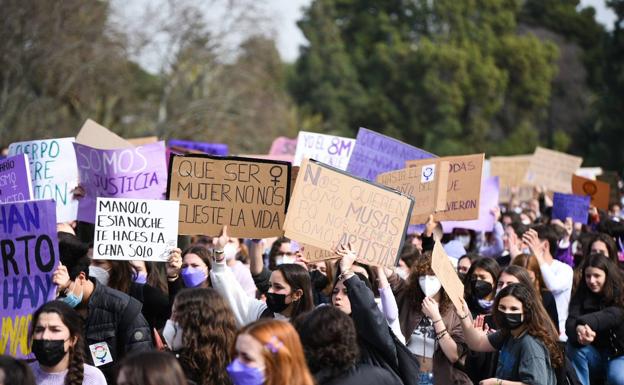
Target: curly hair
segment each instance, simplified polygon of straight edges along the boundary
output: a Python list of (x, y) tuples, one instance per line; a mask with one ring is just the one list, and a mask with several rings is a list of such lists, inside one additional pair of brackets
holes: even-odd
[[(293, 323), (301, 339), (307, 362), (312, 373), (316, 373), (323, 369), (329, 370), (333, 377), (343, 373), (356, 364), (359, 356), (359, 348), (357, 342), (357, 336), (353, 320), (343, 312), (331, 306), (322, 306), (297, 318)], [(322, 333), (317, 332), (322, 329)]]
[(573, 294), (572, 301), (578, 301), (590, 295), (591, 291), (588, 287), (584, 276), (587, 269), (591, 267), (599, 269), (605, 272), (605, 282), (600, 294), (603, 306), (617, 306), (624, 307), (624, 286), (623, 284), (624, 278), (619, 268), (609, 257), (599, 253), (593, 253), (587, 257), (579, 269), (581, 277), (577, 291)]
[(135, 352), (124, 358), (118, 370), (118, 382), (122, 372), (125, 379), (125, 384), (130, 385), (158, 385), (162, 384), (173, 385), (186, 385), (187, 381), (183, 371), (175, 356), (165, 352), (155, 351), (150, 351), (146, 352)]
[(75, 342), (68, 350), (69, 360), (68, 372), (65, 378), (64, 385), (82, 385), (84, 374), (84, 352), (82, 332), (82, 320), (78, 313), (73, 308), (61, 301), (55, 300), (42, 305), (33, 315), (29, 337), (30, 341), (32, 341), (35, 328), (41, 314), (48, 313), (53, 313), (57, 314), (63, 323), (68, 329), (70, 334), (70, 339), (74, 338)]
[(211, 288), (182, 289), (175, 297), (173, 316), (174, 320), (178, 322), (183, 332), (182, 336), (185, 349), (179, 354), (182, 364), (197, 374), (201, 385), (217, 384), (229, 384), (230, 380), (226, 372), (226, 367), (231, 361), (230, 349), (235, 341), (237, 327), (233, 312), (217, 291)]
[[(411, 302), (411, 307), (413, 307), (419, 312), (421, 312), (422, 301), (426, 297), (422, 290), (419, 283), (419, 277), (427, 275), (435, 275), (431, 267), (431, 252), (426, 252), (418, 259), (413, 262), (407, 281), (407, 292)], [(440, 288), (441, 299), (439, 305), (440, 313), (444, 314), (451, 309), (452, 303), (446, 292), (443, 288)]]
[(493, 306), (493, 317), (496, 324), (507, 337), (511, 331), (501, 328), (503, 315), (498, 309), (499, 304), (501, 299), (511, 295), (523, 304), (523, 311), (524, 323), (527, 333), (541, 341), (549, 352), (552, 366), (556, 368), (561, 368), (564, 362), (564, 358), (563, 353), (559, 346), (558, 341), (559, 335), (554, 324), (550, 319), (540, 300), (535, 294), (535, 290), (531, 287), (518, 283), (514, 283), (509, 285), (502, 289), (496, 297)]

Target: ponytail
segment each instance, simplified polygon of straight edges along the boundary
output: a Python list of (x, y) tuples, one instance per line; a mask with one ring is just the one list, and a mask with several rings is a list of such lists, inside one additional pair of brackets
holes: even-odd
[(82, 385), (84, 377), (84, 360), (82, 344), (82, 340), (79, 338), (75, 345), (69, 349), (69, 357), (70, 355), (69, 363), (68, 372), (65, 379), (65, 385)]

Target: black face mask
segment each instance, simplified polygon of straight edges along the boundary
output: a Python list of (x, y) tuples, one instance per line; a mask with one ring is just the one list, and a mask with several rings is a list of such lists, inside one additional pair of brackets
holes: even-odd
[(509, 313), (501, 312), (501, 319), (502, 327), (509, 330), (513, 330), (519, 327), (523, 324), (522, 313)]
[(329, 280), (326, 275), (317, 270), (313, 270), (315, 271), (310, 272), (310, 277), (312, 284), (312, 285), (316, 291), (321, 291), (329, 284)]
[(494, 286), (490, 283), (486, 281), (480, 280), (473, 280), (471, 283), (472, 291), (474, 296), (479, 299), (483, 299), (489, 295), (492, 291)]
[(285, 310), (288, 306), (285, 301), (286, 299), (286, 294), (266, 293), (266, 304), (269, 309), (274, 313), (280, 313)]
[(465, 281), (466, 273), (458, 272), (458, 274), (457, 272), (458, 276), (463, 283)]
[(40, 365), (48, 367), (52, 367), (58, 364), (63, 359), (66, 354), (64, 347), (64, 340), (47, 340), (33, 339), (32, 344), (32, 351)]

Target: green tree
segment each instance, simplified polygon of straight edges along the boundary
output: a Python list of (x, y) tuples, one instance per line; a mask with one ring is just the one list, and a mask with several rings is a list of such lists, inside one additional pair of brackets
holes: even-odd
[[(517, 34), (516, 21), (521, 9), (521, 1), (501, 0), (456, 1), (452, 0), (419, 1), (315, 0), (307, 10), (300, 26), (310, 45), (302, 50), (292, 88), (297, 101), (330, 122), (334, 130), (353, 132), (360, 125), (390, 134), (439, 154), (456, 154), (480, 151), (513, 153), (533, 150), (537, 137), (524, 134), (544, 117), (551, 90), (550, 83), (556, 71), (557, 48), (552, 44), (543, 42), (531, 35)], [(331, 81), (330, 73), (339, 73), (341, 82)], [(323, 89), (333, 92), (315, 93), (326, 83)], [(337, 88), (341, 97), (335, 97)]]

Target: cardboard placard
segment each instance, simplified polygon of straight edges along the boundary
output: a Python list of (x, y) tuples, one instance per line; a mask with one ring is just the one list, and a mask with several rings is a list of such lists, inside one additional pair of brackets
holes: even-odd
[(498, 177), (483, 178), (481, 189), (479, 209), (479, 216), (477, 220), (459, 221), (442, 221), (442, 227), (445, 233), (451, 233), (454, 228), (462, 228), (485, 232), (489, 232), (493, 230), (495, 223), (495, 218), (492, 213), (492, 209), (498, 206), (499, 200), (499, 186)]
[(490, 176), (495, 176), (499, 178), (499, 202), (504, 203), (509, 203), (513, 194), (513, 189), (517, 190), (514, 197), (521, 201), (527, 201), (533, 198), (533, 186), (524, 183), (524, 178), (529, 167), (533, 154), (527, 155), (506, 156), (490, 157)]
[(297, 139), (292, 139), (285, 137), (282, 136), (275, 138), (269, 151), (269, 155), (290, 155), (294, 156), (296, 151), (297, 143)]
[(166, 262), (172, 249), (177, 247), (179, 207), (179, 201), (109, 198), (97, 198), (97, 205), (93, 254), (93, 259), (124, 260), (136, 260)]
[(73, 221), (77, 218), (78, 202), (73, 196), (72, 192), (78, 184), (78, 170), (76, 164), (76, 157), (73, 145), (74, 138), (59, 138), (61, 139), (38, 140), (14, 143), (9, 146), (9, 156), (24, 154), (28, 155), (34, 200), (53, 199), (56, 203), (56, 217), (59, 222)]
[(555, 192), (553, 197), (552, 218), (565, 221), (568, 216), (576, 223), (587, 224), (588, 218), (588, 213), (590, 205), (590, 196), (582, 196), (570, 194), (565, 194)]
[(414, 204), (410, 221), (410, 224), (421, 224), (426, 222), (430, 214), (446, 209), (446, 200), (449, 171), (449, 167), (447, 163), (440, 163), (439, 168), (434, 163), (426, 165), (419, 165), (415, 167), (410, 167), (400, 170), (379, 174), (377, 177), (377, 182), (414, 198)]
[(338, 259), (337, 255), (332, 251), (327, 250), (323, 249), (310, 245), (305, 244), (301, 244), (301, 252), (304, 258), (310, 263), (329, 260)]
[(27, 358), (30, 353), (28, 333), (31, 328), (31, 317), (33, 312), (45, 303), (56, 298), (56, 287), (52, 282), (52, 275), (59, 263), (59, 256), (56, 226), (56, 206), (53, 200), (36, 200), (14, 203), (0, 204), (0, 241), (2, 245), (2, 282), (0, 286), (0, 307), (2, 335), (0, 345), (0, 354), (6, 354), (19, 358)]
[(75, 143), (76, 156), (80, 177), (80, 183), (86, 195), (79, 200), (78, 220), (95, 224), (96, 206), (97, 197), (110, 198), (116, 198), (164, 199), (167, 183), (167, 174), (164, 141), (143, 146), (112, 150), (102, 150)]
[(285, 235), (302, 243), (330, 251), (350, 242), (358, 254), (357, 259), (364, 264), (390, 267), (395, 265), (399, 257), (414, 202), (413, 199), (383, 186), (354, 177), (342, 171), (314, 160), (303, 159), (284, 227)]
[(448, 167), (449, 171), (446, 198), (446, 206), (445, 210), (437, 212), (433, 215), (436, 221), (458, 221), (478, 219), (479, 215), (479, 207), (482, 173), (484, 154), (474, 154), (472, 155), (457, 156), (422, 160), (411, 160), (406, 162), (406, 167), (412, 167), (425, 166), (434, 164), (436, 168), (443, 167), (441, 162), (448, 162)]
[(212, 143), (184, 140), (172, 139), (167, 141), (170, 147), (179, 147), (200, 152), (211, 155), (223, 156), (227, 156), (229, 152), (228, 146), (226, 144), (218, 143)]
[(180, 201), (179, 234), (194, 235), (198, 234), (215, 236), (220, 233), (224, 225), (228, 225), (228, 234), (233, 237), (246, 238), (265, 238), (282, 235), (286, 210), (288, 206), (291, 168), (290, 163), (237, 157), (216, 157), (205, 155), (191, 155), (183, 156), (175, 155), (171, 157), (169, 174), (170, 180), (167, 192), (168, 199)]
[(148, 137), (143, 137), (127, 139), (128, 142), (134, 146), (140, 146), (144, 145), (151, 144), (158, 142), (159, 140), (157, 136), (150, 136)]
[(299, 166), (304, 157), (311, 158), (342, 170), (346, 170), (356, 142), (355, 139), (303, 131), (299, 131), (297, 145), (293, 165)]
[(360, 128), (356, 138), (356, 143), (354, 148), (347, 168), (347, 172), (354, 176), (366, 179), (371, 181), (375, 181), (378, 175), (385, 172), (403, 169), (406, 161), (418, 159), (435, 158), (436, 156), (428, 152), (402, 142), (398, 140), (364, 128)]
[(592, 180), (575, 175), (572, 178), (572, 190), (575, 195), (585, 195), (590, 196), (591, 204), (599, 209), (608, 210), (610, 198), (610, 188), (609, 184), (601, 181)]
[(438, 241), (436, 240), (432, 254), (432, 269), (436, 276), (440, 281), (444, 289), (454, 305), (456, 309), (462, 309), (462, 305), (460, 299), (464, 297), (464, 286), (457, 274), (448, 256), (444, 250), (443, 245)]
[(90, 119), (87, 119), (76, 137), (76, 143), (99, 149), (108, 150), (127, 148), (133, 147), (132, 144), (110, 130)]
[(571, 193), (571, 181), (572, 177), (581, 165), (583, 158), (556, 151), (540, 147), (537, 147), (531, 161), (523, 182), (535, 186), (543, 186), (552, 192)]
[(33, 195), (32, 182), (30, 172), (30, 167), (28, 161), (28, 157), (25, 153), (3, 159), (0, 163), (0, 203), (9, 203), (34, 199)]
[(609, 184), (610, 188), (610, 194), (609, 203), (620, 203), (620, 199), (621, 197), (619, 185), (620, 179), (619, 175), (617, 171), (611, 171), (605, 170), (602, 174), (597, 176), (597, 180), (604, 182)]

